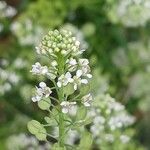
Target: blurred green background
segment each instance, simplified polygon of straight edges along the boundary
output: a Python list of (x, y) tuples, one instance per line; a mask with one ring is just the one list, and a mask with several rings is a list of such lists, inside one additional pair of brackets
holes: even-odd
[(86, 58), (90, 59), (91, 63), (91, 68), (96, 72), (96, 76), (94, 79), (94, 83), (99, 85), (94, 87), (96, 88), (100, 86), (99, 92), (103, 93), (107, 91), (120, 102), (125, 105), (127, 111), (136, 117), (136, 122), (133, 128), (134, 128), (136, 133), (134, 137), (136, 142), (147, 150), (150, 150), (150, 81), (150, 0), (64, 0), (7, 0), (5, 1), (0, 1), (0, 150), (7, 150), (7, 143), (11, 143), (10, 136), (17, 135), (21, 133), (28, 133), (26, 126), (27, 122), (32, 118), (40, 120), (43, 113), (31, 102), (32, 88), (37, 84), (37, 79), (31, 75), (30, 70), (33, 63), (39, 60), (35, 53), (35, 47), (46, 32), (50, 29), (58, 29), (63, 28), (72, 31), (81, 43), (83, 49), (87, 49), (84, 54)]

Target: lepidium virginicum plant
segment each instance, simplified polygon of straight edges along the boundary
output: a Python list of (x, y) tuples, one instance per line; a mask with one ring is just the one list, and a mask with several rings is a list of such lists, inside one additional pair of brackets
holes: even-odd
[[(37, 103), (40, 109), (47, 111), (48, 115), (44, 117), (45, 121), (45, 125), (35, 120), (30, 121), (28, 124), (28, 128), (30, 132), (36, 136), (39, 140), (43, 140), (47, 141), (48, 136), (55, 138), (59, 142), (54, 144), (55, 149), (61, 148), (66, 149), (68, 145), (65, 144), (65, 138), (69, 130), (78, 130), (80, 127), (90, 123), (90, 119), (88, 119), (87, 115), (87, 111), (90, 106), (92, 101), (92, 97), (89, 91), (90, 87), (89, 86), (89, 82), (92, 77), (89, 65), (88, 59), (80, 58), (83, 51), (80, 47), (80, 42), (76, 40), (77, 39), (71, 35), (73, 34), (69, 31), (63, 30), (58, 31), (57, 29), (53, 31), (49, 31), (47, 35), (45, 35), (38, 47), (36, 47), (37, 54), (41, 56), (45, 56), (48, 61), (48, 65), (41, 65), (40, 62), (36, 62), (32, 67), (31, 74), (39, 76), (44, 76), (48, 79), (46, 83), (42, 81), (36, 87), (35, 94), (32, 98), (32, 101)], [(51, 130), (45, 129), (49, 127), (50, 129), (58, 127), (58, 136), (54, 137), (54, 135), (48, 132)], [(49, 80), (52, 82), (48, 82)]]

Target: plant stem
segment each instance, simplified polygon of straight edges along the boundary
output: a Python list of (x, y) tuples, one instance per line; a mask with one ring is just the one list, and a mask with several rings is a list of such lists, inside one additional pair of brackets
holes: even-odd
[[(60, 147), (64, 147), (64, 131), (65, 133), (64, 129), (65, 131), (64, 124), (64, 117), (62, 112), (60, 110), (59, 117), (59, 145)], [(59, 99), (61, 101), (63, 101), (63, 97), (64, 99), (63, 94), (63, 89), (60, 90)]]

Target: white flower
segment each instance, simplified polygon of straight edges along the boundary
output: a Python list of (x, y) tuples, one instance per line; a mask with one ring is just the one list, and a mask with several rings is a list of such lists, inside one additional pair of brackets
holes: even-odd
[(80, 59), (79, 60), (79, 64), (82, 66), (87, 66), (89, 63), (88, 59), (82, 59), (84, 58)]
[(69, 60), (68, 58), (66, 62), (68, 65), (68, 70), (71, 72), (75, 71), (77, 68), (77, 63), (76, 59), (75, 59), (71, 57)]
[(70, 72), (67, 72), (64, 76), (64, 74), (59, 77), (58, 79), (57, 86), (60, 87), (65, 86), (69, 83), (72, 83), (73, 82), (72, 75), (71, 76)]
[(71, 65), (76, 65), (77, 63), (76, 59), (70, 58), (69, 63)]
[(81, 85), (81, 83), (86, 84), (88, 83), (88, 80), (87, 79), (83, 79), (79, 78), (81, 77), (83, 73), (82, 74), (82, 70), (77, 70), (76, 74), (73, 78), (74, 82), (73, 80), (74, 88), (74, 90), (77, 90), (78, 85)]
[(91, 71), (89, 65), (88, 66), (89, 62), (88, 59), (79, 59), (79, 65), (81, 68), (83, 75), (83, 76), (87, 76), (88, 78), (92, 78), (92, 75), (90, 73)]
[(89, 94), (84, 96), (83, 98), (82, 96), (82, 103), (85, 104), (83, 105), (87, 107), (91, 106), (92, 98), (91, 94), (89, 92)]
[(58, 65), (56, 61), (55, 60), (51, 62), (51, 64), (54, 68), (55, 67)]
[(128, 143), (130, 139), (130, 137), (126, 135), (121, 135), (120, 138), (121, 142), (124, 143)]
[(39, 75), (44, 75), (48, 73), (48, 69), (47, 66), (40, 66), (42, 65), (38, 62), (37, 62), (33, 65), (32, 66), (32, 70), (29, 72), (33, 72), (31, 73)]
[(50, 88), (46, 86), (47, 85), (43, 82), (41, 82), (39, 83), (39, 87), (40, 88), (36, 87), (36, 94), (33, 98), (32, 96), (32, 100), (33, 102), (40, 101), (43, 97), (47, 98), (52, 92)]
[(76, 105), (76, 102), (72, 102), (64, 101), (60, 104), (62, 107), (62, 112), (64, 113), (68, 113), (72, 108), (73, 107)]

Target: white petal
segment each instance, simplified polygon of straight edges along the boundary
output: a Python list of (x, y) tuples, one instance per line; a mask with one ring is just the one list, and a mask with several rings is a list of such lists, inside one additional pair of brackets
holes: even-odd
[(62, 108), (62, 112), (66, 114), (67, 112), (68, 114), (68, 109), (66, 108)]
[(74, 81), (71, 77), (68, 81), (71, 83), (75, 82)]
[(58, 87), (60, 88), (62, 86), (61, 82), (58, 81), (57, 84)]
[(91, 74), (87, 74), (88, 79), (89, 78), (92, 78), (92, 75)]
[(88, 83), (88, 80), (87, 79), (83, 79), (82, 78), (81, 83), (86, 84)]
[(90, 105), (90, 103), (86, 102), (84, 102), (84, 106), (89, 107)]
[(36, 97), (32, 97), (32, 101), (35, 102), (37, 101)]
[(46, 86), (47, 85), (43, 82), (40, 82), (39, 85), (41, 88), (45, 88)]
[(74, 90), (77, 90), (77, 84), (74, 84)]
[(32, 96), (32, 101), (35, 102), (42, 100), (41, 99), (41, 97), (39, 96), (34, 96), (33, 98)]
[(82, 74), (82, 70), (77, 70), (76, 75), (78, 77), (80, 77)]
[(41, 73), (44, 74), (48, 73), (48, 69), (47, 66), (43, 66), (45, 67), (42, 67)]
[(71, 78), (71, 76), (70, 72), (67, 72), (65, 75), (65, 76), (67, 79)]

